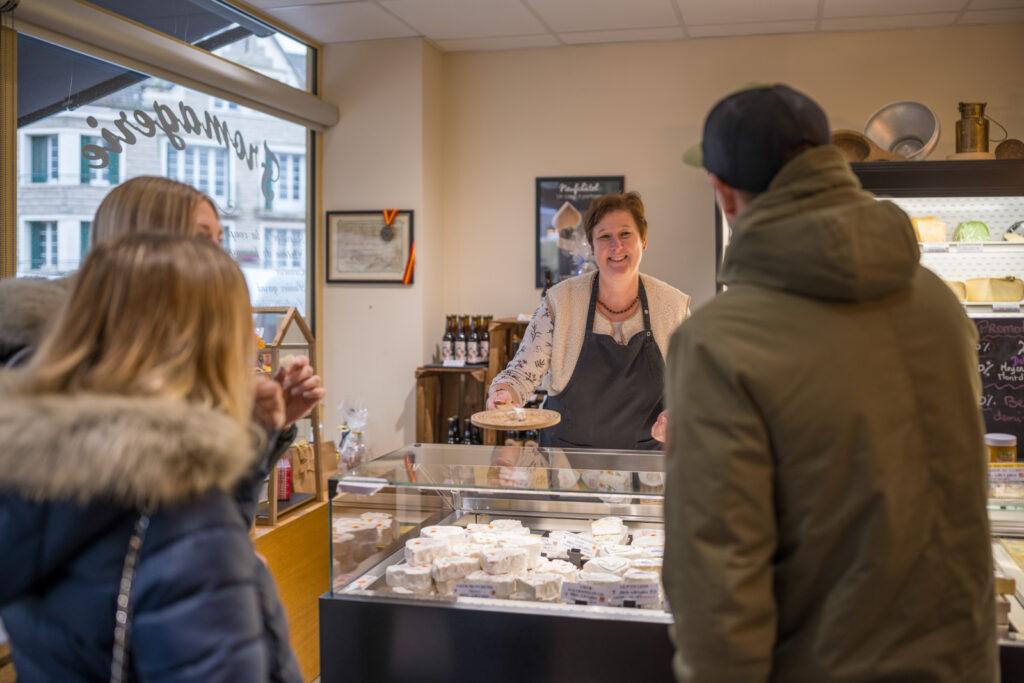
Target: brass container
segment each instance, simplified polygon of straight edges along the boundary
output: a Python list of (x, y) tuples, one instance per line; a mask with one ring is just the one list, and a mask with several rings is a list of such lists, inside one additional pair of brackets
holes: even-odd
[(956, 122), (956, 153), (975, 152), (988, 152), (989, 138), (989, 122), (984, 113), (986, 103), (969, 103), (961, 102), (958, 107), (962, 118)]

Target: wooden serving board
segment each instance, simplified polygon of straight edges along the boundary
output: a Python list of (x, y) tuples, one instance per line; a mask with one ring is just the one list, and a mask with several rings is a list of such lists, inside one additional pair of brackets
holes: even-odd
[(471, 417), (471, 423), (480, 428), (510, 431), (516, 431), (541, 429), (557, 425), (561, 420), (560, 413), (545, 409), (527, 408), (521, 409), (524, 419), (519, 421), (515, 417), (515, 411), (511, 408), (500, 408), (475, 413)]

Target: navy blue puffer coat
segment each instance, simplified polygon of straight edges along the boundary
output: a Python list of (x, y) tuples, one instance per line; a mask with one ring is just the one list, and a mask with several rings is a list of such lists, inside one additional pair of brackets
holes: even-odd
[(131, 592), (130, 680), (167, 682), (266, 681), (298, 682), (302, 679), (287, 640), (287, 627), (271, 576), (255, 554), (248, 532), (249, 511), (236, 492), (253, 488), (247, 479), (263, 469), (253, 456), (251, 436), (219, 412), (171, 400), (90, 395), (11, 396), (0, 393), (0, 607), (20, 681), (109, 681), (118, 586), (132, 528), (141, 509), (153, 510)]

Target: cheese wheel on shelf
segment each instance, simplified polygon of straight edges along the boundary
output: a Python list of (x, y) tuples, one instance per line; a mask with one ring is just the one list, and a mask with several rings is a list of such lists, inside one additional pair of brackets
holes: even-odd
[(1024, 281), (1011, 276), (1000, 278), (976, 278), (968, 279), (965, 284), (966, 288), (967, 301), (976, 302), (1017, 302), (1024, 299)]
[(911, 220), (918, 241), (922, 243), (935, 242), (945, 242), (948, 240), (947, 233), (947, 224), (934, 216), (913, 217)]

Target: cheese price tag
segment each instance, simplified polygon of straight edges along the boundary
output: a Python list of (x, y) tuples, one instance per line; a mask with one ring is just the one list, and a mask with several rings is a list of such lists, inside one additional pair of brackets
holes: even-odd
[(989, 465), (989, 482), (1024, 482), (1024, 466), (1008, 463), (1004, 464), (998, 463), (993, 463)]
[(1022, 310), (1019, 302), (992, 302), (992, 308), (993, 312), (1014, 313), (1018, 313)]
[(950, 249), (950, 245), (947, 243), (921, 243), (921, 253), (947, 253)]
[(604, 605), (609, 605), (612, 600), (612, 593), (614, 586), (601, 586), (583, 583), (563, 582), (561, 590), (561, 600), (566, 603), (571, 604)]
[(598, 546), (591, 540), (577, 534), (567, 532), (563, 532), (557, 536), (556, 541), (561, 544), (563, 548), (580, 550), (582, 554), (592, 556), (597, 555)]
[(495, 597), (495, 593), (492, 587), (486, 584), (466, 583), (457, 583), (454, 587), (454, 595), (462, 597), (491, 598)]
[(953, 253), (979, 253), (984, 251), (983, 245), (979, 243), (957, 243), (950, 245), (950, 251)]
[(565, 552), (565, 546), (561, 543), (552, 539), (549, 535), (541, 538), (541, 553), (545, 556), (549, 557), (561, 555)]
[(610, 604), (618, 606), (624, 606), (628, 603), (632, 603), (632, 606), (658, 606), (661, 602), (661, 594), (659, 586), (655, 584), (623, 584), (612, 586)]

